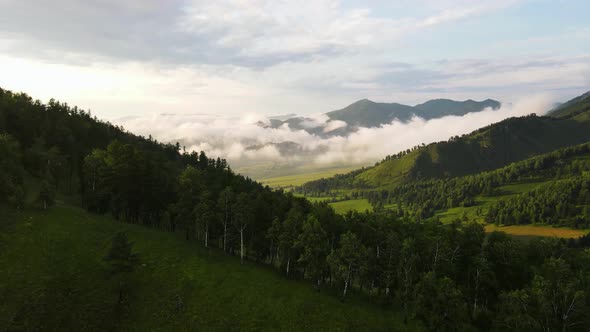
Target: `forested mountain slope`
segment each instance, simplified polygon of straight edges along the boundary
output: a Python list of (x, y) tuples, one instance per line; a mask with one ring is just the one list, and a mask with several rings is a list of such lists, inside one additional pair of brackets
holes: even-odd
[[(311, 204), (308, 200), (270, 189), (233, 173), (224, 160), (209, 158), (203, 153), (186, 153), (177, 145), (163, 144), (127, 133), (122, 129), (94, 119), (87, 113), (54, 101), (44, 105), (27, 96), (0, 90), (0, 185), (0, 295), (9, 301), (0, 302), (0, 330), (144, 330), (148, 329), (259, 330), (412, 330), (416, 323), (431, 331), (584, 330), (590, 314), (590, 251), (581, 249), (589, 245), (587, 238), (569, 241), (545, 238), (523, 244), (499, 232), (487, 236), (482, 224), (425, 222), (419, 213), (410, 213), (390, 211), (338, 214), (326, 203)], [(308, 291), (285, 280), (277, 281), (277, 276), (308, 282)], [(564, 188), (574, 195), (580, 183), (568, 183)], [(409, 200), (429, 206), (434, 202), (410, 196)], [(320, 297), (312, 288), (334, 298)], [(383, 306), (383, 310), (370, 306), (369, 301)], [(344, 303), (332, 305), (338, 295)]]
[[(419, 146), (387, 157), (376, 166), (327, 179), (310, 182), (302, 186), (302, 191), (315, 191), (319, 188), (366, 188), (389, 187), (416, 180), (460, 176), (495, 169), (520, 160), (563, 147), (590, 141), (590, 110), (583, 109), (576, 116), (566, 118), (540, 117), (533, 115), (517, 118), (511, 118), (475, 131), (469, 134), (425, 146)], [(571, 107), (582, 107), (584, 102), (573, 104)]]
[(569, 101), (561, 105), (555, 109), (550, 112), (549, 115), (558, 118), (571, 118), (588, 121), (590, 118), (588, 115), (588, 111), (590, 111), (590, 91)]

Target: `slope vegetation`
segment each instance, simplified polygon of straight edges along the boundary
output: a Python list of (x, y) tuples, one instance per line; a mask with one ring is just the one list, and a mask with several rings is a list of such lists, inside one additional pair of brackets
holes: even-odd
[(309, 182), (302, 186), (302, 192), (324, 192), (328, 189), (342, 189), (389, 188), (404, 183), (419, 180), (460, 176), (496, 169), (517, 161), (557, 149), (590, 141), (590, 108), (588, 108), (589, 99), (581, 98), (569, 103), (567, 110), (571, 111), (568, 116), (552, 117), (540, 117), (533, 115), (517, 118), (511, 118), (475, 131), (467, 135), (452, 137), (446, 141), (415, 147), (387, 157), (375, 166), (337, 177)]
[[(555, 109), (550, 112), (550, 115), (557, 118), (575, 118), (579, 120), (588, 120), (588, 114), (587, 114), (590, 109), (590, 91), (569, 101), (561, 105)], [(587, 113), (584, 116), (583, 113)]]
[[(306, 283), (286, 280), (273, 270), (250, 263), (241, 266), (235, 257), (228, 257), (215, 250), (207, 251), (196, 243), (184, 241), (174, 234), (114, 221), (108, 218), (92, 215), (74, 207), (59, 205), (46, 212), (29, 210), (11, 217), (10, 225), (0, 225), (0, 292), (0, 331), (66, 330), (90, 331), (207, 330), (390, 330), (414, 329), (411, 325), (405, 326), (394, 312), (371, 305), (359, 298), (352, 297), (343, 302), (323, 291), (319, 293)], [(118, 297), (118, 279), (112, 275), (103, 259), (109, 248), (111, 239), (119, 230), (127, 233), (139, 258), (139, 265), (127, 277), (121, 302)]]

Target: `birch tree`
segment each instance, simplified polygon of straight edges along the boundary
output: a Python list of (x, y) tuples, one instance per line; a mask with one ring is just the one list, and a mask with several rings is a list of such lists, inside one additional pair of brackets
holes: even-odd
[(218, 219), (222, 226), (223, 230), (223, 250), (227, 255), (227, 245), (228, 231), (228, 227), (231, 223), (232, 215), (232, 205), (233, 207), (235, 197), (231, 187), (226, 187), (219, 195), (217, 203), (219, 214), (219, 219)]
[(354, 276), (362, 267), (367, 255), (367, 250), (363, 244), (359, 240), (355, 234), (349, 231), (341, 236), (339, 248), (331, 252), (327, 259), (329, 265), (337, 278), (341, 280), (344, 284), (342, 298), (346, 297), (349, 288)]

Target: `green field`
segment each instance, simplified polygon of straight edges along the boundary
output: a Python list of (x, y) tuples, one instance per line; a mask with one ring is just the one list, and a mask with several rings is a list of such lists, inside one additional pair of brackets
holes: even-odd
[(273, 188), (290, 188), (296, 186), (300, 186), (307, 182), (325, 178), (331, 177), (338, 174), (344, 174), (349, 172), (358, 168), (359, 167), (347, 167), (345, 168), (332, 168), (321, 170), (313, 171), (315, 170), (295, 174), (275, 177), (265, 178), (258, 179), (262, 184), (267, 185)]
[[(404, 326), (396, 312), (369, 304), (357, 294), (342, 302), (327, 289), (318, 294), (309, 283), (287, 280), (276, 271), (248, 262), (241, 267), (237, 258), (224, 256), (215, 250), (206, 251), (197, 243), (184, 241), (178, 235), (113, 221), (108, 218), (89, 214), (80, 209), (61, 205), (47, 212), (27, 211), (1, 221), (0, 230), (0, 331), (33, 330), (120, 330), (137, 331), (176, 330), (296, 330), (383, 331), (416, 329), (412, 326)], [(107, 265), (102, 260), (115, 233), (122, 230), (126, 231), (141, 261), (135, 271), (128, 276), (130, 286), (126, 287), (122, 303), (118, 301), (118, 282), (109, 274)]]
[[(469, 220), (474, 220), (485, 224), (484, 217), (490, 205), (494, 202), (501, 199), (507, 199), (513, 196), (530, 191), (547, 182), (538, 181), (506, 185), (498, 188), (498, 195), (492, 196), (476, 196), (476, 206), (452, 208), (437, 214), (443, 223), (448, 223), (456, 219), (462, 219), (465, 217)], [(562, 227), (554, 227), (550, 225), (521, 225), (499, 226), (486, 224), (486, 232), (501, 231), (511, 235), (522, 237), (537, 237), (535, 236), (566, 238), (577, 238), (589, 233), (590, 230), (581, 230)]]
[(338, 202), (330, 203), (330, 204), (338, 214), (343, 214), (349, 211), (354, 211), (363, 212), (367, 210), (371, 211), (374, 209), (369, 202), (365, 199), (356, 199), (354, 200), (347, 200)]
[(458, 218), (460, 219), (465, 216), (470, 220), (475, 220), (483, 223), (483, 217), (486, 213), (490, 205), (497, 200), (509, 198), (509, 197), (530, 191), (547, 182), (539, 181), (533, 181), (531, 182), (525, 182), (517, 184), (513, 184), (502, 186), (498, 188), (498, 194), (494, 196), (477, 196), (475, 200), (476, 202), (476, 206), (464, 207), (457, 207), (442, 211), (438, 215), (443, 223), (448, 223)]

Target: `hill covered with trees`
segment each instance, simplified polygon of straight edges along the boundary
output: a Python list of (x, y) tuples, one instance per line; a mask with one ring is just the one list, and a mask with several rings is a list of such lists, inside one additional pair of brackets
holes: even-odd
[[(430, 331), (485, 330), (551, 330), (586, 331), (590, 317), (590, 251), (584, 248), (589, 241), (544, 239), (522, 242), (500, 233), (486, 234), (482, 224), (457, 221), (449, 224), (426, 222), (416, 214), (383, 211), (337, 215), (327, 203), (311, 203), (303, 198), (270, 189), (234, 173), (224, 160), (184, 151), (179, 145), (163, 144), (152, 139), (135, 136), (74, 107), (54, 101), (44, 104), (24, 95), (0, 90), (0, 150), (11, 158), (0, 161), (2, 220), (0, 227), (0, 263), (11, 268), (0, 271), (0, 293), (11, 300), (0, 306), (0, 329), (141, 329), (146, 320), (164, 328), (178, 328), (177, 322), (184, 322), (190, 328), (282, 329), (378, 330), (423, 328)], [(283, 277), (308, 283), (307, 287), (331, 295), (330, 300), (305, 292), (286, 291), (288, 280), (275, 281), (268, 270), (251, 265), (266, 265)], [(544, 124), (568, 123), (575, 137), (576, 122), (530, 117)], [(542, 161), (539, 166), (551, 172), (560, 162)], [(587, 146), (563, 153), (569, 156), (582, 155)], [(275, 296), (285, 296), (286, 305), (280, 305)], [(250, 277), (239, 278), (239, 273), (251, 273)], [(571, 173), (586, 171), (582, 165)], [(343, 303), (331, 304), (338, 297)]]
[(559, 118), (545, 116), (540, 117), (533, 114), (528, 116), (508, 119), (477, 130), (469, 134), (452, 137), (447, 141), (414, 147), (386, 157), (373, 167), (358, 170), (331, 178), (309, 182), (303, 185), (300, 191), (308, 193), (339, 189), (388, 188), (414, 181), (462, 176), (496, 169), (517, 161), (565, 147), (590, 141), (590, 109), (583, 108), (587, 99), (577, 100), (568, 106), (577, 110), (576, 116)]

